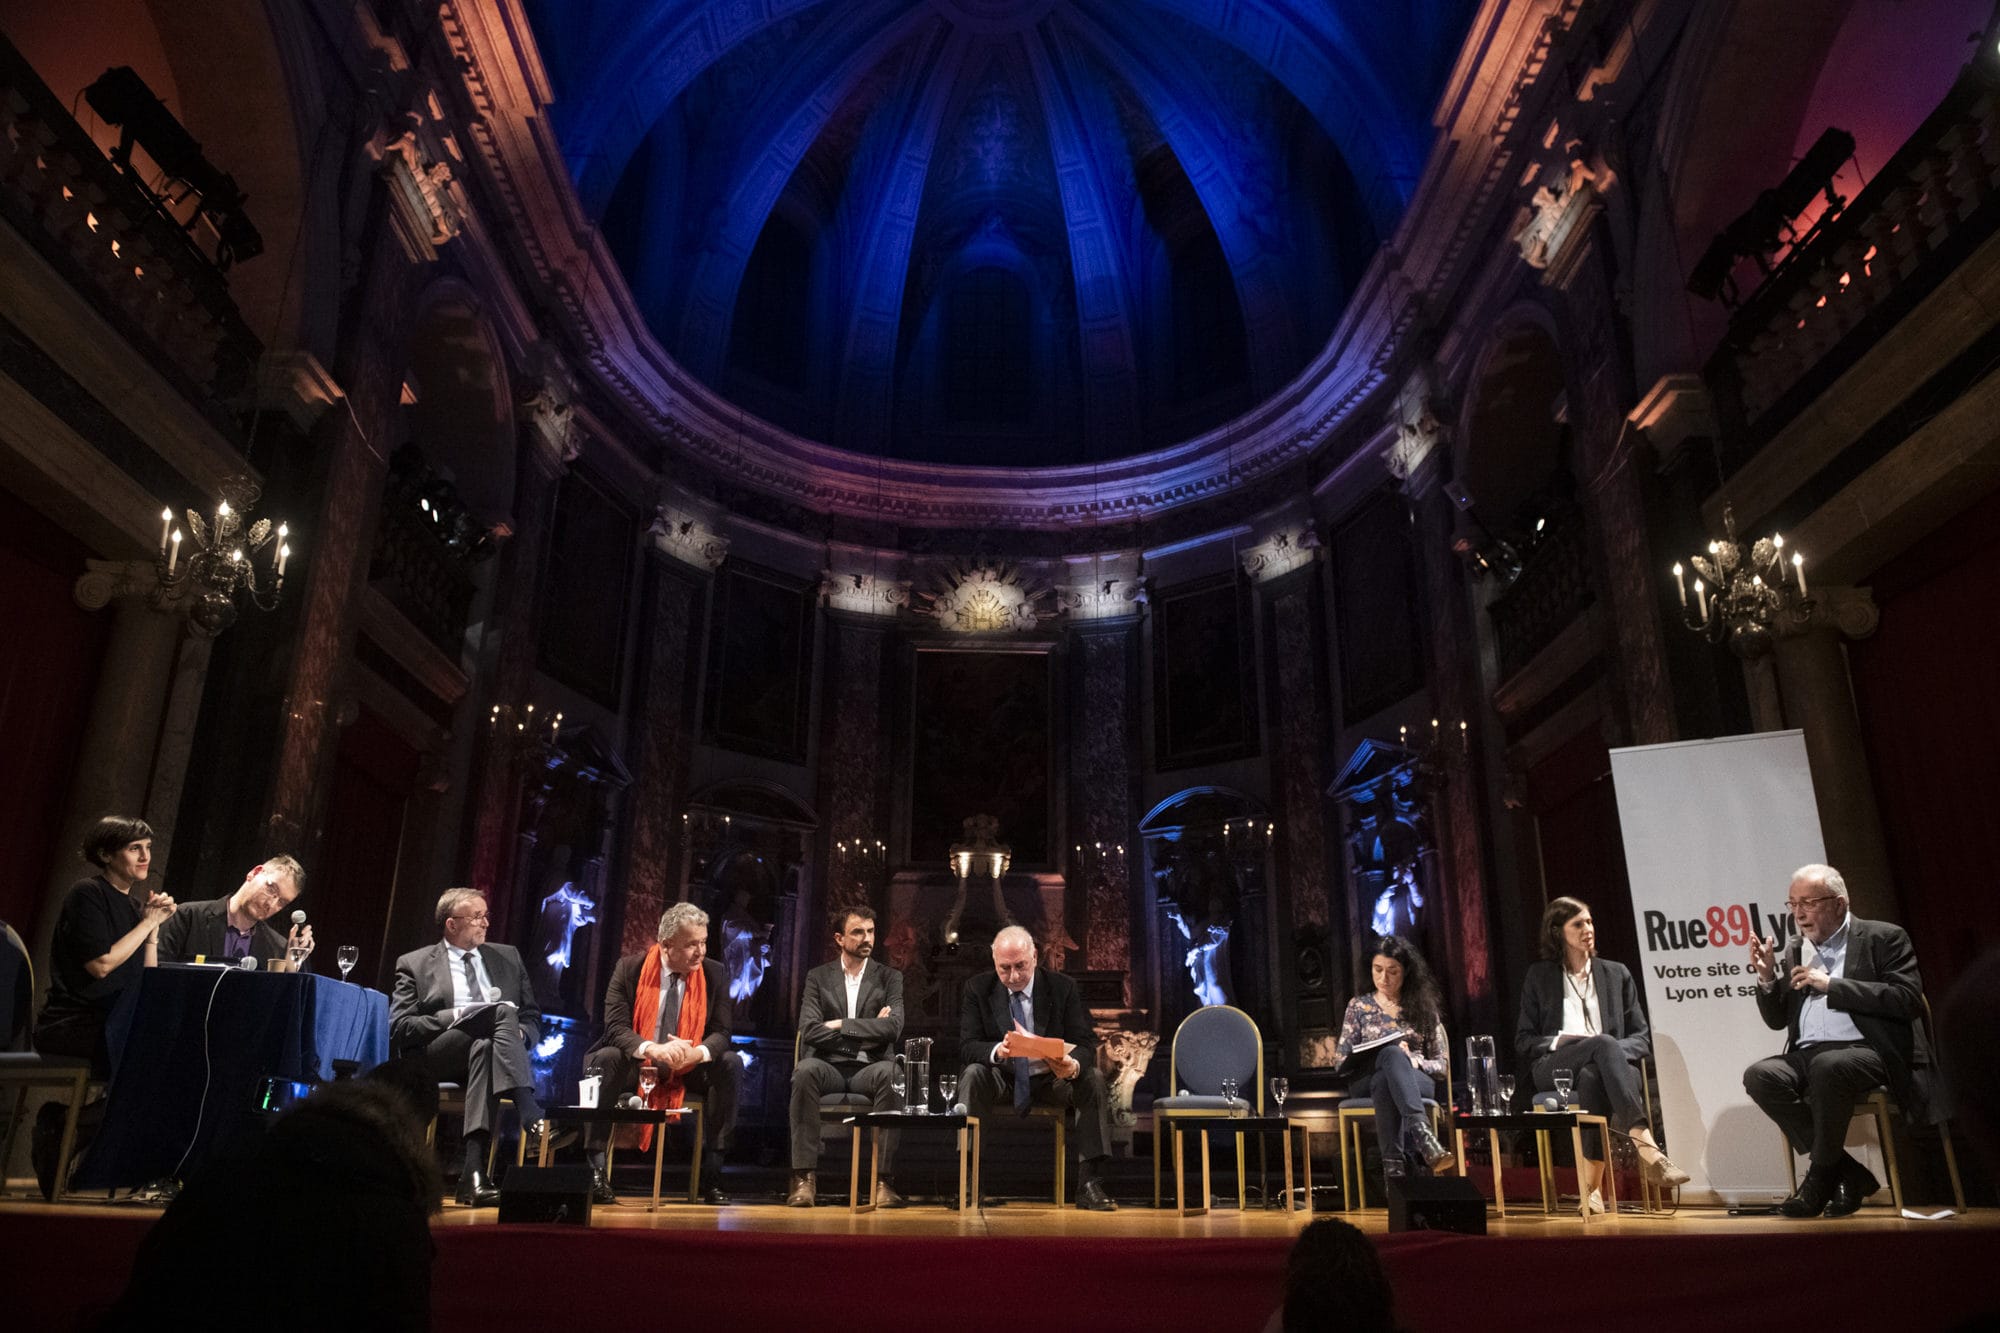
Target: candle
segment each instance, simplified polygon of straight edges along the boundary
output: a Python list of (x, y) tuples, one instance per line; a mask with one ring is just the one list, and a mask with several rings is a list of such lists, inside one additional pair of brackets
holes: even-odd
[(500, 705), (494, 705), (489, 718), (489, 733), (497, 728), (497, 723), (499, 719), (500, 709)]
[(178, 553), (182, 539), (182, 534), (176, 529), (171, 535), (171, 542), (168, 553), (169, 559), (167, 574), (169, 578), (173, 577), (177, 567)]
[(1399, 744), (1407, 749), (1407, 725), (1399, 726)]
[(1708, 607), (1704, 582), (1697, 577), (1694, 584), (1701, 620), (1701, 624), (1706, 625), (1708, 621)]
[(1684, 579), (1683, 565), (1677, 561), (1672, 567), (1672, 572), (1676, 580), (1680, 605), (1684, 610), (1687, 605), (1687, 592)]
[(279, 579), (283, 578), (289, 555), (289, 545), (281, 545), (279, 549), (276, 573)]
[(162, 515), (163, 528), (160, 549), (160, 554), (164, 556), (168, 551), (172, 521), (172, 512), (170, 508), (163, 508)]
[(1801, 553), (1795, 552), (1792, 557), (1792, 562), (1796, 576), (1798, 586), (1801, 596), (1808, 595), (1807, 583), (1803, 571), (1803, 557)]

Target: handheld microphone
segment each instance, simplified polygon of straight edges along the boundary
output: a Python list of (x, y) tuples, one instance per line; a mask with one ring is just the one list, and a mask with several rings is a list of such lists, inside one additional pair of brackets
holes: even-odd
[(291, 914), (290, 920), (294, 926), (304, 925), (307, 920), (307, 913), (302, 909), (295, 909)]
[(245, 955), (237, 965), (241, 970), (250, 971), (256, 971), (259, 965), (258, 959), (253, 955)]

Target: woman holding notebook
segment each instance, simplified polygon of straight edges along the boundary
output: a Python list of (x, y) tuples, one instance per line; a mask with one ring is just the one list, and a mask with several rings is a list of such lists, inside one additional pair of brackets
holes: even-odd
[(1350, 1100), (1367, 1099), (1372, 1104), (1385, 1177), (1401, 1177), (1408, 1157), (1434, 1172), (1450, 1168), (1454, 1158), (1433, 1133), (1422, 1103), (1436, 1098), (1437, 1082), (1446, 1073), (1446, 1035), (1441, 1019), (1440, 991), (1418, 951), (1397, 935), (1380, 938), (1371, 957), (1369, 987), (1348, 1003), (1337, 1045), (1335, 1068), (1345, 1074)]
[[(1588, 905), (1573, 897), (1557, 897), (1546, 908), (1540, 930), (1542, 959), (1531, 965), (1523, 983), (1515, 1046), (1524, 1076), (1520, 1084), (1528, 1097), (1554, 1089), (1554, 1074), (1567, 1069), (1573, 1077), (1572, 1101), (1591, 1113), (1605, 1115), (1613, 1131), (1630, 1136), (1652, 1181), (1666, 1188), (1684, 1183), (1689, 1177), (1666, 1157), (1654, 1140), (1635, 1067), (1650, 1052), (1650, 1032), (1634, 978), (1625, 965), (1596, 957), (1594, 925)], [(1602, 1161), (1585, 1161), (1579, 1171), (1590, 1210), (1604, 1212), (1598, 1185), (1604, 1167)]]

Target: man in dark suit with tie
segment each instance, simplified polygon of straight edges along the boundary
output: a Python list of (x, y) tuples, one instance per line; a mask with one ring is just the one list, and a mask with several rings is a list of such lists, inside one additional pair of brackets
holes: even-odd
[[(992, 947), (994, 974), (975, 977), (966, 984), (961, 999), (960, 1097), (971, 1116), (987, 1117), (996, 1103), (1009, 1103), (1020, 1116), (1035, 1104), (1074, 1108), (1077, 1113), (1075, 1140), (1079, 1160), (1076, 1206), (1089, 1211), (1116, 1210), (1100, 1180), (1100, 1164), (1109, 1154), (1109, 1100), (1105, 1080), (1095, 1065), (1095, 1035), (1073, 979), (1038, 967), (1034, 938), (1020, 926), (1008, 926), (996, 935)], [(1019, 1058), (1012, 1049), (1016, 1033), (1058, 1038), (1075, 1049), (1059, 1060)]]
[(438, 943), (405, 954), (397, 960), (390, 1015), (392, 1047), (399, 1053), (420, 1055), (433, 1078), (464, 1084), (464, 1164), (457, 1191), (457, 1202), (477, 1207), (497, 1206), (499, 1192), (485, 1175), (487, 1148), (498, 1117), (498, 1100), (503, 1093), (514, 1100), (524, 1133), (542, 1119), (529, 1055), (540, 1039), (540, 1015), (532, 986), (516, 948), (487, 942), (488, 910), (484, 895), (471, 888), (452, 888), (440, 896), (434, 914), (444, 938)]
[(1831, 866), (1807, 865), (1793, 874), (1787, 901), (1805, 943), (1752, 940), (1750, 961), (1758, 981), (1756, 1004), (1767, 1026), (1789, 1032), (1784, 1053), (1754, 1063), (1743, 1074), (1748, 1095), (1784, 1132), (1793, 1150), (1810, 1156), (1809, 1171), (1779, 1211), (1788, 1217), (1846, 1217), (1880, 1186), (1870, 1171), (1843, 1148), (1853, 1108), (1872, 1089), (1886, 1084), (1911, 1123), (1928, 1123), (1927, 1101), (1917, 1075), (1930, 1061), (1917, 1020), (1923, 1005), (1921, 981), (1912, 943), (1901, 927), (1851, 916), (1844, 879)]
[[(792, 1076), (790, 1109), (792, 1182), (787, 1204), (794, 1207), (812, 1207), (815, 1201), (814, 1171), (820, 1151), (819, 1100), (824, 1096), (850, 1092), (870, 1097), (873, 1112), (899, 1110), (892, 1086), (895, 1050), (904, 1022), (902, 973), (871, 959), (877, 923), (872, 909), (861, 906), (837, 909), (833, 921), (839, 958), (814, 968), (806, 975), (798, 1024), (801, 1054)], [(892, 1130), (880, 1134), (881, 1172), (875, 1204), (886, 1209), (905, 1206), (890, 1180), (898, 1135)]]
[[(724, 967), (706, 956), (709, 916), (690, 902), (670, 904), (659, 920), (654, 947), (618, 960), (607, 988), (603, 1036), (585, 1058), (586, 1071), (603, 1076), (600, 1105), (614, 1105), (639, 1085), (641, 1069), (651, 1064), (658, 1078), (647, 1104), (657, 1108), (680, 1107), (688, 1096), (700, 1097), (705, 1140), (700, 1187), (703, 1201), (717, 1206), (729, 1202), (720, 1185), (726, 1149), (736, 1116), (743, 1075), (743, 1058), (732, 1049), (733, 1003)], [(616, 1202), (603, 1173), (603, 1147), (592, 1144), (593, 1198), (600, 1203)]]

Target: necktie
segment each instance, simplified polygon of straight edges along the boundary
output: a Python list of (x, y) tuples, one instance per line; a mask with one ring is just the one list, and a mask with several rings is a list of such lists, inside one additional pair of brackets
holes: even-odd
[(677, 1025), (681, 1002), (681, 976), (676, 973), (669, 973), (669, 979), (662, 995), (655, 1041), (663, 1042), (670, 1040), (676, 1035)]
[(478, 974), (472, 951), (468, 950), (461, 955), (470, 1002), (476, 1004), (483, 1002), (485, 998), (484, 989), (478, 979)]
[[(1014, 1069), (1013, 1105), (1017, 1115), (1025, 1116), (1029, 1110), (1032, 1069), (1032, 1062), (1025, 1058), (1017, 1058), (1012, 1061)], [(1011, 992), (1010, 1011), (1013, 1019), (1023, 1029), (1032, 1030), (1028, 996), (1025, 991)]]

